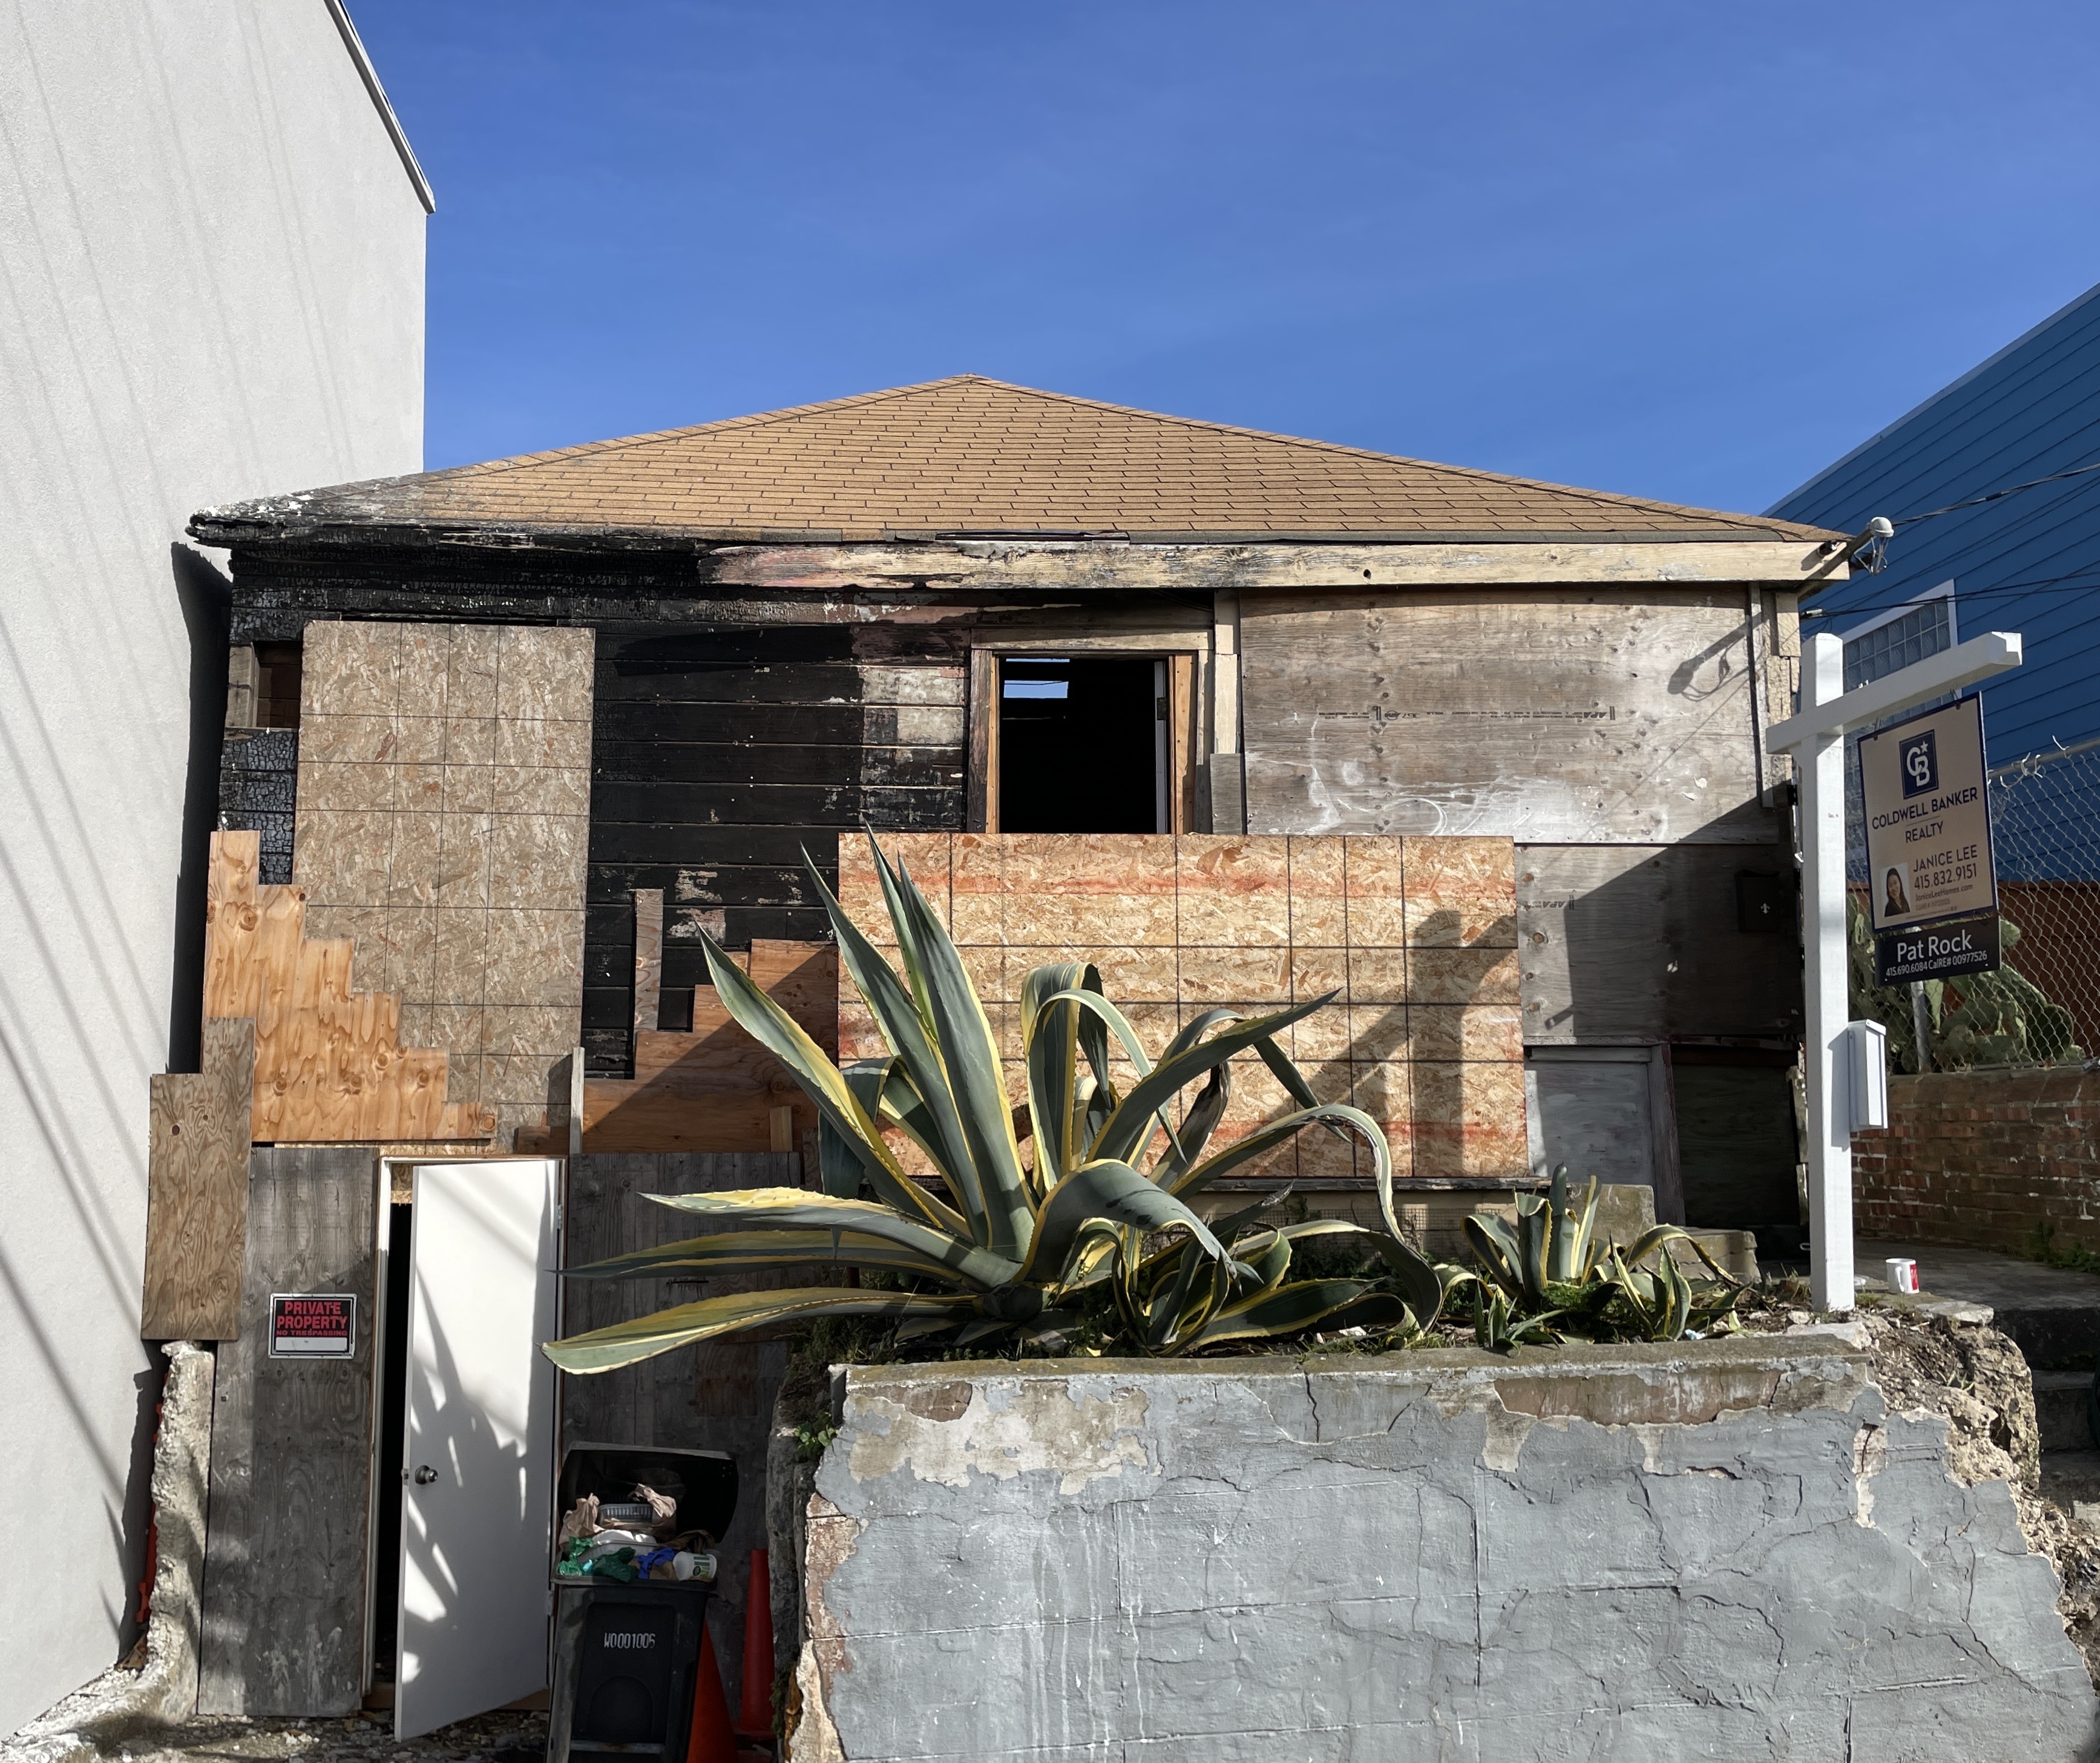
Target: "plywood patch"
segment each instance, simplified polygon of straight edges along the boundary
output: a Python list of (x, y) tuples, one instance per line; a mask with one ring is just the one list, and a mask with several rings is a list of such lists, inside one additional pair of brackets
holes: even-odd
[(152, 1077), (148, 1215), (141, 1326), (142, 1339), (231, 1341), (239, 1334), (242, 1248), (245, 1243), (256, 1029), (249, 1019), (221, 1019), (204, 1024), (201, 1073), (158, 1074)]
[(257, 1142), (332, 1143), (486, 1139), (496, 1130), (492, 1111), (477, 1104), (447, 1103), (448, 1059), (443, 1051), (401, 1047), (398, 995), (351, 989), (353, 945), (348, 941), (307, 941), (303, 936), (306, 902), (302, 888), (258, 884), (258, 835), (252, 831), (214, 834), (208, 906), (205, 1014), (207, 1020), (250, 1018), (255, 1025), (251, 1136)]

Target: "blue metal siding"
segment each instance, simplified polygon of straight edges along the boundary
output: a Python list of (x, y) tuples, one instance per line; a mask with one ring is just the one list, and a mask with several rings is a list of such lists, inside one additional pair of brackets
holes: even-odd
[[(1898, 529), (1881, 575), (1855, 577), (1810, 602), (1841, 633), (1952, 578), (1956, 582), (1960, 638), (1999, 628), (2024, 634), (2026, 665), (1984, 687), (1987, 736), (1993, 765), (2100, 735), (2100, 471)], [(1898, 520), (2045, 475), (2100, 461), (2100, 288), (2093, 289), (1771, 508), (1771, 515), (1857, 532), (1877, 513)], [(2031, 592), (1996, 592), (2036, 583)]]

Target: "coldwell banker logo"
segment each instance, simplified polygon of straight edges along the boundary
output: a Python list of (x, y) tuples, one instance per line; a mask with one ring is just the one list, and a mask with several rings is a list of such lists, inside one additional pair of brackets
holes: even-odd
[(1898, 754), (1905, 800), (1938, 789), (1935, 731), (1927, 729), (1900, 743)]

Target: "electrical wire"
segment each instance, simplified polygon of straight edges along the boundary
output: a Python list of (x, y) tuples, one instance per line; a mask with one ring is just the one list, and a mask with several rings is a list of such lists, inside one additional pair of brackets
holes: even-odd
[(2010, 486), (1916, 515), (1895, 518), (1891, 524), (1897, 528), (1965, 509), (1974, 507), (2032, 488), (2100, 471), (2100, 461)]
[[(2100, 575), (2100, 566), (2054, 577), (1974, 589), (1957, 587), (1948, 597), (1961, 602), (1997, 597), (2050, 592), (2067, 593), (2100, 592), (2100, 581), (2079, 581), (2079, 578)], [(1898, 602), (1806, 609), (1798, 615), (1804, 619), (1846, 616), (1875, 611), (1904, 610), (1926, 603), (1933, 596), (1928, 594)]]

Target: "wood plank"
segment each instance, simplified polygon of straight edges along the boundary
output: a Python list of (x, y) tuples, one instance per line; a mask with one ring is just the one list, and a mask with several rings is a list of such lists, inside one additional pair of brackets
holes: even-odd
[(216, 1019), (203, 1023), (202, 1073), (153, 1075), (150, 1082), (149, 1198), (140, 1336), (148, 1340), (231, 1341), (239, 1334), (246, 1219), (255, 1040), (252, 1019)]
[(998, 733), (1001, 685), (999, 659), (993, 650), (982, 649), (972, 650), (969, 666), (965, 827), (973, 831), (997, 831), (999, 824), (998, 783), (999, 765)]
[(822, 787), (864, 783), (929, 787), (955, 787), (960, 783), (964, 756), (960, 746), (908, 746), (856, 738), (853, 742), (826, 746), (626, 740), (598, 744), (593, 751), (593, 776), (599, 783), (660, 783), (682, 778), (718, 785), (779, 785)]
[(1777, 853), (1729, 845), (1520, 845), (1517, 848), (1517, 912), (1524, 1039), (1530, 1046), (1621, 1039), (1660, 1041), (1714, 1037), (1789, 1038), (1800, 1033), (1802, 998), (1798, 947), (1787, 934), (1747, 933), (1737, 929), (1735, 876), (1740, 870), (1777, 867)]
[(659, 1026), (664, 927), (664, 892), (661, 888), (636, 889), (633, 894), (634, 944), (633, 954), (633, 1028), (638, 1038), (645, 1032), (654, 1032)]
[(1170, 831), (1179, 834), (1197, 831), (1196, 803), (1198, 698), (1196, 690), (1197, 656), (1184, 653), (1167, 657), (1168, 683)]
[[(218, 1350), (213, 1425), (210, 1506), (202, 1608), (199, 1712), (254, 1717), (337, 1717), (361, 1706), (364, 1669), (368, 1503), (371, 1470), (378, 1162), (368, 1147), (256, 1150), (251, 1161), (240, 1336)], [(355, 1352), (348, 1360), (277, 1359), (268, 1356), (268, 1307), (272, 1293), (353, 1294), (358, 1298)]]
[(258, 885), (259, 839), (254, 831), (214, 833), (208, 888), (205, 1010), (206, 1019), (249, 1017), (255, 1024), (255, 1069), (250, 1131), (257, 1142), (470, 1141), (493, 1135), (495, 1112), (474, 1103), (447, 1103), (448, 1062), (442, 1051), (401, 1047), (398, 994), (351, 991), (352, 943), (346, 940), (304, 940), (305, 893), (301, 888)]
[(1242, 597), (1242, 703), (1249, 827), (1265, 832), (1502, 835), (1529, 841), (1661, 843), (1684, 840), (1771, 844), (1776, 820), (1761, 804), (1745, 602), (1740, 589), (1632, 588), (1567, 594), (1535, 590), (1419, 593), (1246, 594)]
[(699, 558), (702, 580), (721, 585), (832, 590), (920, 582), (945, 589), (1214, 591), (1223, 588), (1325, 590), (1357, 583), (1379, 588), (1691, 582), (1735, 584), (1752, 581), (1793, 587), (1846, 580), (1847, 571), (1817, 543), (1795, 539), (1658, 540), (1633, 536), (1532, 542), (1424, 534), (1420, 540), (1353, 542), (1343, 535), (1324, 544), (1204, 542), (1190, 535), (1172, 542), (1083, 544), (1017, 540), (722, 547)]

